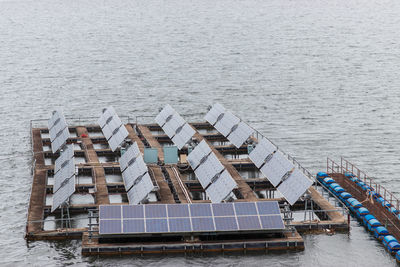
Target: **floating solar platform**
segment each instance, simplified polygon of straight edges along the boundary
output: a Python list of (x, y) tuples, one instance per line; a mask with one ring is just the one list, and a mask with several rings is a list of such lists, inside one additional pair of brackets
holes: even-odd
[(231, 232), (240, 233), (244, 231), (273, 231), (285, 229), (278, 202), (273, 201), (263, 202), (212, 203), (212, 204), (203, 203), (191, 204), (158, 204), (136, 205), (116, 205), (100, 206), (99, 211), (99, 235), (145, 235), (149, 234), (206, 233)]
[[(141, 124), (122, 122), (112, 107), (105, 109), (100, 119), (90, 119), (87, 125), (68, 125), (61, 111), (55, 112), (49, 122), (32, 122), (32, 141), (34, 169), (26, 236), (30, 240), (83, 238), (82, 252), (90, 254), (135, 252), (198, 251), (268, 249), (288, 249), (304, 247), (302, 238), (295, 232), (295, 238), (284, 226), (278, 204), (283, 205), (285, 201), (296, 202), (295, 208), (304, 207), (304, 201), (298, 198), (309, 185), (295, 169), (288, 172), (288, 166), (277, 167), (282, 161), (276, 146), (265, 139), (255, 141), (254, 137), (248, 138), (254, 130), (220, 105), (214, 105), (216, 112), (208, 115), (207, 122), (186, 122), (174, 109), (167, 107), (156, 117), (157, 124)], [(52, 216), (61, 217), (62, 207), (69, 207), (71, 214), (86, 218), (89, 210), (99, 210), (99, 228), (94, 226), (93, 239), (89, 243), (88, 228), (50, 229), (43, 228), (43, 221)], [(306, 224), (293, 222), (296, 229), (307, 230), (347, 227), (346, 221), (340, 214), (326, 220)], [(164, 164), (163, 146), (172, 144), (183, 149), (178, 150), (179, 163)], [(288, 199), (276, 198), (271, 194), (267, 195), (270, 200), (256, 200), (258, 191), (273, 191), (272, 179), (277, 176), (278, 188)], [(316, 206), (330, 211), (335, 208), (315, 190), (309, 188)], [(69, 199), (74, 193), (90, 195), (94, 202), (88, 203), (73, 202), (69, 203)], [(143, 159), (145, 148), (155, 150), (157, 160), (147, 164)], [(224, 155), (248, 153), (246, 144), (256, 145), (248, 158), (243, 157), (230, 159)], [(263, 174), (258, 178), (245, 179), (239, 173), (243, 171), (259, 171)], [(123, 245), (103, 242), (115, 238), (117, 242), (123, 241)], [(210, 123), (216, 125), (226, 136), (216, 132)], [(79, 175), (90, 176), (83, 185)], [(121, 176), (114, 180), (106, 179), (106, 175)], [(76, 157), (85, 157), (85, 164), (80, 164)], [(212, 142), (226, 142), (227, 138), (231, 144), (220, 145)], [(143, 236), (146, 240), (146, 246), (139, 242)], [(45, 201), (53, 196), (52, 206)], [(186, 176), (196, 177), (196, 180), (185, 180)], [(117, 204), (112, 194), (119, 195)], [(235, 242), (224, 238), (234, 236)], [(194, 240), (185, 238), (196, 235)], [(156, 242), (166, 238), (168, 242)], [(168, 135), (161, 135), (162, 130)], [(70, 137), (69, 132), (76, 134)], [(206, 242), (210, 237), (213, 241)]]

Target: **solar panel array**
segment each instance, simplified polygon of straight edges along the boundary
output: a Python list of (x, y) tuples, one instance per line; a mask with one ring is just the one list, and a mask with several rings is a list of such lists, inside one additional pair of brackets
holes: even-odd
[[(278, 148), (265, 138), (262, 138), (254, 149), (249, 155), (249, 157), (256, 166), (266, 176), (273, 186), (277, 188), (292, 206), (302, 194), (312, 185), (312, 181), (296, 168)], [(218, 103), (216, 103), (211, 108), (204, 118), (212, 125), (232, 143), (238, 148), (254, 133), (253, 129)]]
[[(224, 167), (210, 148), (205, 140), (200, 142), (188, 156), (187, 159), (194, 172), (200, 183), (205, 190), (207, 194), (210, 198), (213, 203), (218, 203), (224, 200), (237, 185), (229, 173)], [(224, 189), (219, 187), (224, 186)]]
[(249, 155), (250, 160), (260, 169), (260, 171), (264, 174), (274, 187), (278, 189), (289, 203), (292, 205), (296, 202), (298, 198), (302, 196), (307, 189), (312, 185), (312, 181), (306, 177), (303, 173), (296, 169), (292, 162), (289, 161), (284, 154), (277, 149), (270, 141), (265, 138), (262, 138), (257, 145)]
[(69, 132), (67, 123), (63, 114), (61, 110), (59, 110), (53, 111), (51, 118), (48, 121), (48, 126), (50, 138), (51, 142), (52, 152), (55, 153), (63, 147), (69, 137)]
[(54, 178), (55, 180), (53, 188), (53, 200), (51, 212), (55, 210), (67, 201), (70, 196), (75, 192), (75, 173), (74, 154), (74, 150), (72, 145), (67, 145), (63, 151), (61, 151), (60, 156), (56, 159), (54, 173)]
[(112, 151), (115, 151), (121, 144), (129, 134), (121, 120), (116, 113), (113, 107), (109, 107), (104, 109), (102, 114), (98, 120), (98, 123), (100, 126), (104, 135), (108, 142)]
[(148, 173), (148, 169), (144, 161), (136, 142), (134, 142), (126, 151), (119, 160), (121, 170), (124, 183), (128, 198), (130, 204), (138, 204), (155, 188), (151, 179)]
[(275, 201), (264, 201), (262, 202), (211, 203), (181, 204), (157, 204), (135, 205), (114, 205), (100, 206), (99, 219), (99, 235), (128, 234), (153, 234), (174, 233), (235, 232), (239, 233), (242, 231), (268, 231), (285, 230), (278, 203)]
[(226, 110), (223, 106), (217, 103), (211, 107), (210, 111), (206, 115), (204, 119), (212, 125), (233, 144), (237, 148), (241, 147), (246, 140), (254, 133), (254, 130), (241, 120), (230, 112)]
[(186, 143), (190, 141), (192, 137), (195, 133), (195, 130), (175, 111), (170, 105), (166, 105), (160, 113), (156, 116), (155, 120), (157, 123), (163, 130), (178, 148), (181, 149)]

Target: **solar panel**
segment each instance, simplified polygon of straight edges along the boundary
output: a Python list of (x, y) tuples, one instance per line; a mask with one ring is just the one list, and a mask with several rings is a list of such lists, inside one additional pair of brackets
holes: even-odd
[(65, 144), (69, 137), (69, 131), (68, 127), (65, 127), (64, 129), (57, 133), (55, 138), (52, 142), (51, 145), (53, 154), (54, 153), (56, 153), (59, 149), (63, 147), (64, 143)]
[(280, 151), (276, 151), (273, 155), (271, 159), (262, 166), (260, 170), (272, 184), (275, 188), (278, 185), (285, 174), (294, 168), (294, 166)]
[(288, 202), (292, 205), (299, 199), (312, 184), (313, 182), (305, 176), (302, 172), (297, 169), (295, 169), (291, 175), (286, 180), (282, 182), (278, 188), (278, 189), (283, 195)]
[(195, 217), (193, 218), (192, 219), (192, 223), (193, 231), (199, 231), (197, 232), (208, 231), (215, 231), (215, 228), (213, 218), (207, 217)]
[(131, 204), (139, 204), (154, 188), (153, 182), (152, 181), (148, 173), (146, 173), (143, 177), (138, 184), (134, 185), (127, 193), (129, 202)]
[(236, 217), (216, 217), (214, 218), (215, 222), (216, 231), (227, 231), (238, 230), (238, 226), (237, 222)]
[(219, 116), (225, 112), (225, 108), (221, 105), (219, 103), (215, 103), (217, 104), (214, 104), (206, 115), (204, 119), (212, 125), (214, 125), (217, 121)]
[(219, 121), (218, 120), (214, 126), (218, 131), (226, 137), (231, 132), (232, 128), (240, 122), (240, 119), (227, 110)]
[(168, 216), (169, 218), (174, 217), (189, 217), (189, 209), (188, 205), (184, 204), (172, 204), (167, 206)]
[(62, 151), (61, 150), (60, 156), (56, 159), (54, 173), (57, 173), (61, 168), (64, 163), (65, 162), (73, 158), (74, 156), (74, 150), (72, 145), (68, 145), (65, 147), (67, 148)]
[(233, 189), (237, 187), (237, 185), (227, 170), (224, 170), (221, 174), (219, 178), (209, 186), (206, 190), (207, 195), (208, 195), (213, 203), (217, 203), (221, 202), (231, 193)]
[(191, 222), (189, 218), (171, 218), (168, 220), (169, 224), (169, 231), (172, 232), (190, 232), (192, 231)]
[(190, 213), (191, 217), (203, 217), (212, 216), (211, 206), (210, 204), (202, 203), (198, 203), (194, 204), (191, 204), (190, 207)]
[(60, 119), (62, 112), (61, 110), (57, 110), (53, 111), (51, 116), (49, 120), (48, 121), (48, 129), (50, 130), (54, 125), (55, 123), (56, 125), (56, 121)]
[(265, 138), (262, 138), (257, 145), (252, 151), (249, 155), (249, 157), (251, 160), (256, 166), (258, 168), (263, 164), (267, 157), (269, 155), (272, 153), (278, 149), (270, 142), (270, 141)]
[(239, 216), (237, 217), (239, 226), (239, 230), (257, 230), (261, 229), (261, 225), (260, 223), (259, 216)]
[(141, 156), (138, 156), (132, 165), (131, 165), (122, 172), (122, 177), (125, 185), (125, 189), (128, 191), (134, 184), (137, 179), (145, 174), (148, 170), (148, 169)]
[[(65, 118), (61, 110), (56, 110), (55, 112), (54, 110), (49, 120), (48, 121), (48, 127), (50, 135), (50, 136), (54, 136), (56, 134), (61, 130), (65, 128), (67, 125)], [(51, 140), (52, 141), (54, 138)]]
[(49, 131), (50, 139), (52, 143), (56, 137), (57, 133), (64, 129), (67, 125), (65, 118), (61, 111), (57, 111), (56, 113), (52, 115), (52, 117), (49, 121), (48, 127)]
[(210, 205), (212, 205), (213, 213), (214, 216), (234, 216), (235, 214), (233, 203), (214, 203)]
[(109, 118), (115, 115), (116, 115), (116, 113), (113, 107), (111, 106), (107, 108), (106, 108), (98, 120), (98, 123), (101, 128), (102, 128), (107, 124), (107, 120), (109, 120)]
[(145, 214), (146, 218), (163, 218), (167, 217), (167, 212), (166, 205), (155, 204), (153, 205), (145, 205)]
[(142, 205), (125, 205), (123, 206), (122, 207), (123, 214), (123, 218), (129, 218), (129, 219), (133, 218), (137, 219), (144, 218), (144, 206)]
[(191, 139), (195, 132), (195, 130), (188, 124), (186, 122), (170, 105), (167, 105), (157, 116), (155, 120), (157, 123), (169, 137), (180, 150), (190, 139)]
[(236, 215), (238, 216), (241, 215), (257, 215), (258, 213), (257, 214), (256, 204), (253, 202), (236, 202), (238, 203), (234, 203)]
[(155, 120), (157, 123), (157, 124), (161, 126), (165, 124), (169, 116), (174, 114), (175, 111), (168, 103), (156, 117)]
[(280, 210), (278, 202), (274, 201), (260, 201), (256, 203), (259, 215), (263, 215), (276, 214), (280, 214)]
[(109, 140), (109, 144), (112, 151), (115, 151), (120, 144), (128, 137), (129, 133), (126, 129), (124, 125), (122, 125), (122, 126), (113, 132), (114, 133), (112, 137)]
[(132, 219), (130, 220), (123, 220), (123, 233), (144, 233), (145, 231), (145, 220), (143, 219)]
[(244, 122), (240, 122), (235, 130), (228, 135), (228, 139), (235, 147), (240, 148), (243, 144), (254, 132), (254, 130), (245, 123)]
[(75, 191), (75, 176), (72, 176), (68, 181), (53, 194), (53, 202), (51, 210), (52, 213), (55, 210), (68, 200), (68, 199)]
[(140, 155), (140, 151), (136, 142), (135, 142), (131, 145), (130, 145), (123, 155), (121, 157), (119, 160), (121, 172), (123, 172), (129, 165), (134, 160)]
[(100, 221), (99, 230), (99, 234), (106, 234), (121, 233), (122, 231), (121, 220), (102, 220)]
[[(153, 234), (174, 233), (207, 232), (231, 232), (251, 230), (270, 230), (285, 229), (279, 209), (274, 209), (279, 206), (277, 202), (269, 201), (265, 206), (264, 202), (248, 202), (226, 203), (212, 204), (204, 203), (182, 204), (157, 204), (135, 205), (114, 205), (100, 206), (99, 220), (100, 222), (99, 234), (138, 234), (149, 233)], [(272, 213), (257, 213), (256, 205), (272, 212)], [(241, 215), (237, 214), (236, 210), (243, 214), (247, 215)], [(246, 212), (247, 208), (251, 212)]]
[(112, 118), (112, 120), (102, 128), (102, 131), (106, 139), (108, 140), (114, 135), (114, 131), (119, 128), (123, 125), (121, 120), (119, 119), (117, 115), (114, 115)]
[(285, 227), (281, 216), (279, 215), (274, 215), (270, 216), (260, 216), (260, 220), (261, 222), (262, 228), (269, 229), (284, 229)]
[(187, 159), (189, 163), (193, 170), (199, 165), (201, 161), (206, 155), (210, 154), (212, 150), (211, 149), (205, 140), (202, 140), (193, 150), (188, 156)]
[(64, 182), (66, 180), (75, 175), (75, 168), (74, 159), (72, 158), (65, 162), (66, 163), (54, 176), (54, 180), (53, 193), (57, 192), (61, 186)]
[(214, 176), (218, 174), (225, 169), (224, 168), (223, 166), (215, 155), (214, 153), (211, 153), (203, 164), (200, 164), (195, 171), (196, 176), (200, 182), (203, 188), (206, 188), (211, 182)]
[(176, 146), (180, 149), (188, 142), (190, 141), (192, 137), (195, 133), (195, 130), (187, 123), (186, 122), (182, 128), (182, 130), (173, 137), (172, 140)]
[(106, 206), (104, 205), (99, 207), (99, 216), (106, 219), (120, 219), (121, 217), (121, 206), (119, 205), (115, 206), (111, 205)]
[(167, 219), (146, 219), (146, 232), (151, 233), (151, 232), (155, 232), (159, 233), (168, 232), (168, 223)]

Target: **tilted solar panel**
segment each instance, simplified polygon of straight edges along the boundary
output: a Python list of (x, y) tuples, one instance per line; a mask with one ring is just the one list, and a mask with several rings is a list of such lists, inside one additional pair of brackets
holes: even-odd
[(292, 205), (299, 199), (312, 184), (313, 182), (307, 177), (299, 170), (295, 169), (291, 175), (286, 180), (281, 183), (277, 189), (281, 192), (287, 201)]
[(224, 113), (225, 111), (225, 109), (221, 104), (218, 103), (214, 104), (206, 115), (204, 119), (212, 125), (214, 125), (217, 121), (220, 115)]
[(231, 132), (232, 128), (240, 122), (240, 119), (227, 110), (224, 114), (224, 115), (219, 121), (218, 120), (214, 126), (220, 133), (226, 137)]
[(240, 122), (235, 130), (229, 134), (228, 139), (235, 147), (240, 148), (243, 144), (254, 132), (254, 130), (245, 123), (244, 122)]
[(217, 203), (221, 202), (231, 193), (233, 189), (237, 187), (237, 185), (227, 170), (225, 170), (221, 173), (220, 177), (207, 188), (206, 191), (207, 194), (213, 203)]
[(63, 130), (57, 133), (56, 137), (51, 144), (53, 154), (54, 153), (55, 153), (65, 145), (69, 137), (69, 131), (68, 127), (65, 127)]
[(178, 149), (182, 149), (182, 148), (186, 143), (190, 141), (192, 137), (195, 133), (195, 131), (187, 122), (182, 128), (182, 130), (173, 137), (172, 140), (174, 143), (178, 148)]
[(135, 142), (131, 145), (130, 145), (123, 155), (121, 157), (119, 160), (121, 172), (122, 172), (128, 167), (130, 163), (134, 163), (132, 161), (136, 159), (140, 155), (140, 151), (136, 142)]
[(74, 157), (74, 149), (72, 145), (67, 145), (65, 149), (62, 152), (61, 150), (60, 156), (56, 159), (54, 173), (57, 173), (61, 168), (64, 163), (65, 162)]
[(206, 156), (211, 153), (212, 150), (211, 149), (205, 140), (202, 140), (193, 150), (188, 156), (187, 159), (189, 163), (193, 170), (197, 168), (200, 163), (202, 159)]
[(217, 158), (214, 153), (211, 153), (207, 158), (207, 159), (204, 163), (199, 165), (197, 169), (195, 171), (196, 176), (201, 184), (203, 188), (206, 188), (211, 182), (214, 176), (218, 174), (225, 169), (224, 168), (223, 166)]
[(278, 149), (273, 145), (270, 141), (265, 138), (262, 138), (257, 145), (252, 151), (249, 155), (249, 157), (251, 160), (256, 166), (258, 169), (263, 164), (267, 157), (269, 155)]
[(148, 194), (154, 189), (154, 186), (152, 181), (148, 173), (146, 173), (142, 178), (139, 183), (135, 185), (127, 192), (128, 198), (130, 204), (138, 204), (145, 199)]
[(115, 151), (127, 137), (128, 137), (129, 133), (124, 125), (120, 125), (122, 126), (116, 130), (118, 131), (114, 130), (113, 135), (109, 140), (109, 145), (112, 151)]
[(117, 114), (116, 113), (115, 109), (111, 106), (106, 108), (105, 107), (104, 111), (98, 120), (98, 123), (101, 128), (103, 128), (107, 123), (107, 121), (109, 121), (111, 117), (112, 117)]
[(278, 185), (285, 174), (294, 168), (294, 166), (280, 151), (276, 151), (273, 155), (271, 159), (262, 166), (260, 170), (272, 184), (275, 188)]
[(54, 194), (53, 195), (53, 202), (51, 210), (52, 213), (55, 210), (68, 200), (68, 199), (75, 191), (75, 176), (72, 176), (63, 186), (59, 188), (57, 192)]
[(74, 159), (72, 158), (65, 162), (65, 163), (61, 169), (54, 175), (54, 180), (53, 193), (58, 191), (61, 186), (64, 182), (66, 180), (75, 175), (75, 168)]
[(173, 115), (175, 111), (168, 103), (156, 117), (155, 120), (160, 127), (165, 124), (169, 116)]

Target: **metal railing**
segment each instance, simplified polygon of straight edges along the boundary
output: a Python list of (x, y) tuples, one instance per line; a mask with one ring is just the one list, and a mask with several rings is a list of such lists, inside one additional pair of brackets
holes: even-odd
[(361, 180), (367, 185), (369, 185), (372, 189), (374, 191), (380, 195), (388, 202), (399, 211), (399, 205), (400, 203), (398, 198), (392, 193), (384, 187), (376, 182), (371, 178), (363, 171), (347, 160), (341, 157), (340, 165), (331, 159), (327, 157), (327, 173), (342, 173), (340, 174), (350, 173), (354, 175)]

